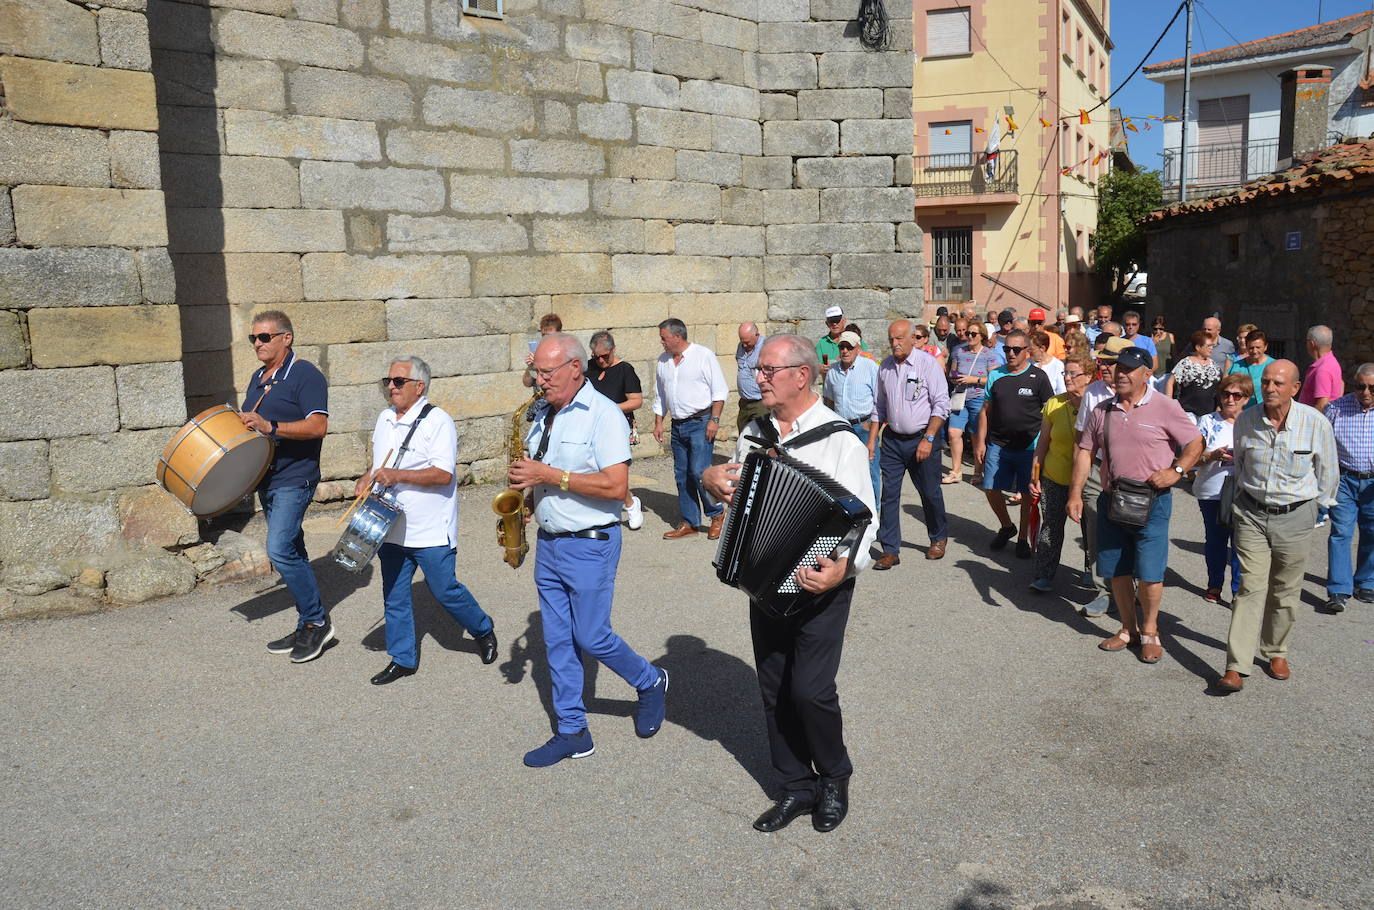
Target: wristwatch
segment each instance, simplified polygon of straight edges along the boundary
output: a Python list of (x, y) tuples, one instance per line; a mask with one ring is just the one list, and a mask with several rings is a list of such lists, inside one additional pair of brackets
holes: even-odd
[(1182, 476), (1185, 474), (1185, 470), (1180, 466), (1175, 464), (1171, 466), (1174, 471), (1180, 476)]
[(720, 417), (712, 415), (708, 418), (708, 422), (717, 423), (717, 425), (720, 421)]
[(935, 436), (926, 434), (924, 437), (925, 440), (933, 444), (935, 441)]
[(560, 490), (565, 491), (569, 491), (570, 485), (570, 470), (563, 470), (559, 483)]
[(276, 439), (278, 432), (278, 421), (272, 420), (270, 423), (270, 436)]

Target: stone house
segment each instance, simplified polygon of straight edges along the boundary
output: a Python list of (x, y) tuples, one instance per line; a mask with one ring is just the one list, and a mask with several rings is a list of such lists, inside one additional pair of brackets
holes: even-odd
[(296, 321), (298, 352), (324, 369), (332, 389), (323, 496), (335, 495), (363, 470), (371, 426), (382, 403), (374, 383), (394, 354), (417, 353), (435, 368), (432, 397), (459, 420), (465, 480), (499, 475), (508, 415), (527, 394), (518, 381), (526, 343), (542, 313), (557, 311), (572, 332), (614, 329), (621, 353), (651, 382), (659, 320), (676, 315), (728, 361), (742, 319), (818, 335), (824, 308), (838, 303), (872, 335), (890, 315), (921, 314), (921, 237), (913, 222), (911, 0), (889, 0), (889, 46), (876, 52), (861, 45), (851, 0), (231, 0), (3, 1), (0, 16), (0, 572), (14, 590), (33, 591), (79, 581), (115, 600), (138, 596), (116, 584), (119, 564), (161, 559), (171, 592), (195, 583), (196, 571), (166, 554), (197, 546), (202, 528), (152, 483), (157, 455), (189, 413), (239, 396), (256, 362), (243, 340), (253, 311), (280, 307)]
[(1334, 330), (1336, 356), (1346, 368), (1374, 358), (1374, 140), (1331, 147), (1287, 170), (1262, 179), (1229, 194), (1165, 208), (1152, 214), (1145, 223), (1151, 268), (1151, 298), (1180, 338), (1199, 327), (1202, 317), (1218, 311), (1228, 335), (1238, 324), (1255, 323), (1269, 335), (1271, 350), (1306, 367), (1305, 333), (1312, 324), (1327, 324)]

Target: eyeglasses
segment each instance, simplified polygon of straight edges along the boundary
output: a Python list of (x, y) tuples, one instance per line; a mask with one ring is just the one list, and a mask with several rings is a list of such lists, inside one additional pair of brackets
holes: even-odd
[(1219, 397), (1224, 398), (1244, 399), (1252, 396), (1250, 396), (1238, 391), (1224, 391), (1219, 393)]
[(1003, 346), (1008, 354), (1018, 354), (1028, 349), (1024, 346), (1011, 346)]
[(278, 332), (270, 333), (264, 332), (262, 333), (250, 333), (248, 336), (248, 341), (250, 344), (257, 342), (264, 344), (268, 343), (274, 338), (288, 333), (285, 332)]
[(1352, 389), (1356, 391), (1374, 391), (1374, 384), (1352, 383)]
[(551, 378), (553, 374), (565, 366), (570, 363), (576, 362), (577, 358), (571, 358), (550, 369), (535, 369), (535, 372), (539, 379), (547, 380)]
[(800, 364), (793, 364), (789, 365), (759, 365), (754, 368), (755, 372), (767, 380), (771, 381), (777, 372), (784, 370), (801, 366)]
[(384, 390), (389, 386), (397, 388), (402, 388), (406, 383), (415, 382), (419, 382), (422, 380), (411, 378), (410, 377), (384, 377), (379, 380), (379, 384)]
[(1071, 373), (1065, 372), (1065, 378), (1071, 380), (1074, 379), (1085, 378), (1089, 375), (1081, 372)]

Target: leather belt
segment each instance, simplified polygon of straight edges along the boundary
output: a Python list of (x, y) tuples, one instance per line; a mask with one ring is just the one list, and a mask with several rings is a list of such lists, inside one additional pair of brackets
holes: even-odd
[(695, 413), (682, 418), (672, 418), (676, 421), (684, 421), (693, 420), (709, 416), (712, 408), (708, 407)]
[(1341, 469), (1339, 475), (1362, 480), (1367, 479), (1374, 479), (1374, 471), (1365, 472)]
[(539, 535), (546, 538), (558, 539), (567, 538), (575, 538), (599, 540), (605, 541), (610, 539), (610, 535), (605, 531), (619, 523), (608, 523), (603, 525), (575, 531), (555, 532), (550, 532), (540, 529)]
[(924, 431), (916, 433), (901, 433), (894, 430), (889, 426), (883, 430), (883, 435), (889, 435), (896, 439), (903, 440), (908, 440), (922, 438), (926, 435)]
[(1271, 515), (1282, 515), (1290, 513), (1304, 506), (1313, 500), (1304, 500), (1280, 506), (1271, 506), (1258, 502), (1252, 495), (1242, 492), (1242, 498), (1254, 508), (1264, 513)]

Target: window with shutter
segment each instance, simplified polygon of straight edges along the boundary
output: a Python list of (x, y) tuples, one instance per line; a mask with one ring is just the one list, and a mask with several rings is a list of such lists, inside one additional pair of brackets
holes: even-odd
[(463, 0), (463, 7), (465, 14), (497, 18), (501, 18), (503, 14), (503, 0)]
[(930, 168), (967, 167), (971, 166), (972, 138), (972, 125), (970, 121), (931, 123), (929, 145), (931, 157)]
[(927, 16), (927, 42), (926, 57), (933, 57), (970, 54), (970, 10), (966, 7), (928, 11)]

